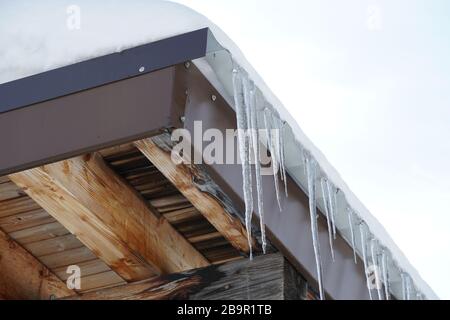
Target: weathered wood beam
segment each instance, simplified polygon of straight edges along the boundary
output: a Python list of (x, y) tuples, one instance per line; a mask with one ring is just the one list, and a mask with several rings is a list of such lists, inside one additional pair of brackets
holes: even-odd
[[(195, 165), (186, 163), (176, 164), (171, 160), (171, 147), (166, 139), (171, 140), (166, 135), (162, 135), (134, 142), (135, 145), (164, 175), (195, 207), (236, 249), (247, 254), (250, 250), (246, 230), (238, 216), (231, 214), (231, 205), (228, 201), (224, 201), (225, 197), (215, 184), (211, 187), (213, 183), (209, 177)], [(254, 247), (255, 241), (252, 237), (251, 242)]]
[(0, 229), (0, 299), (32, 299), (36, 300), (41, 299), (49, 299), (53, 297), (60, 298), (76, 294), (74, 291), (67, 288), (66, 284), (57, 277), (47, 268)]
[(145, 300), (178, 299), (204, 300), (209, 299), (229, 299), (233, 300), (252, 299), (304, 299), (306, 295), (306, 282), (298, 275), (280, 253), (256, 257), (254, 260), (242, 259), (220, 265), (216, 265), (186, 272), (156, 277), (146, 280), (84, 294), (78, 296), (70, 297), (66, 299), (95, 300)]
[(10, 179), (18, 185), (43, 208), (54, 217), (124, 279), (128, 281), (142, 280), (156, 274), (177, 272), (209, 265), (208, 261), (162, 217), (155, 217), (143, 199), (124, 181), (107, 166), (99, 154), (95, 153), (66, 160), (10, 175)]

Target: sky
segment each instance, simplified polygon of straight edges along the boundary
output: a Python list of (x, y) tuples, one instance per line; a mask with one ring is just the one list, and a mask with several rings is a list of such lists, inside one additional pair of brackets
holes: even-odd
[(339, 1), (327, 0), (178, 0), (183, 4), (205, 15), (227, 33), (296, 120), (306, 134), (337, 170), (353, 192), (382, 224), (423, 278), (441, 298), (450, 299), (450, 176), (450, 22), (450, 2), (445, 0), (343, 0)]

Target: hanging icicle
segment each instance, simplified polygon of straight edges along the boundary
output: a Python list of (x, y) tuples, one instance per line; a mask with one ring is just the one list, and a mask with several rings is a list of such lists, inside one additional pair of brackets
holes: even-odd
[(387, 264), (387, 256), (385, 251), (383, 248), (381, 256), (382, 272), (384, 286), (385, 294), (385, 300), (390, 300), (389, 291), (389, 282)]
[(363, 261), (366, 278), (366, 283), (370, 299), (371, 300), (373, 300), (372, 294), (370, 286), (369, 274), (368, 273), (368, 269), (367, 252), (366, 254), (367, 249), (366, 244), (367, 246), (366, 235), (366, 231), (363, 224), (362, 220), (359, 226), (361, 237), (361, 244), (363, 257)]
[(254, 156), (255, 170), (255, 175), (257, 194), (258, 213), (260, 220), (261, 238), (263, 253), (266, 254), (266, 238), (264, 217), (263, 198), (262, 180), (261, 171), (261, 163), (259, 143), (259, 130), (257, 113), (256, 100), (256, 94), (255, 89), (253, 84), (251, 84), (249, 96), (250, 123), (251, 143)]
[[(267, 104), (258, 90), (243, 69), (238, 68), (233, 70), (232, 77), (235, 107), (238, 131), (239, 155), (242, 165), (243, 188), (245, 207), (245, 224), (248, 238), (249, 256), (253, 259), (252, 236), (252, 216), (254, 204), (253, 189), (252, 158), (254, 158), (255, 170), (255, 180), (257, 200), (257, 213), (260, 219), (261, 239), (263, 252), (266, 252), (266, 239), (262, 182), (261, 170), (260, 141), (259, 129), (261, 125), (258, 121), (264, 121), (262, 127), (266, 128), (265, 142), (271, 156), (276, 198), (279, 210), (282, 211), (280, 195), (279, 178), (283, 181), (286, 197), (288, 196), (286, 166), (285, 134), (290, 128), (278, 115), (277, 111)], [(337, 228), (336, 221), (343, 221), (341, 215), (346, 213), (337, 212), (341, 208), (346, 208), (355, 265), (357, 261), (356, 227), (359, 227), (361, 239), (361, 250), (368, 291), (371, 300), (373, 299), (371, 282), (372, 268), (369, 264), (369, 256), (373, 265), (378, 299), (390, 300), (390, 276), (397, 274), (398, 267), (392, 272), (388, 267), (389, 251), (385, 248), (381, 248), (377, 240), (373, 239), (368, 226), (357, 215), (345, 200), (345, 194), (337, 194), (341, 192), (326, 176), (319, 180), (318, 174), (320, 169), (317, 162), (309, 151), (305, 150), (300, 142), (294, 141), (299, 147), (299, 151), (303, 156), (304, 172), (307, 179), (312, 235), (320, 297), (324, 300), (323, 275), (322, 262), (318, 236), (318, 230), (316, 194), (319, 181), (324, 204), (324, 211), (327, 221), (329, 242), (332, 260), (335, 261), (334, 240), (337, 236)], [(405, 300), (426, 298), (416, 288), (412, 278), (406, 273), (402, 271), (402, 295)], [(261, 110), (261, 106), (265, 106), (261, 118), (257, 115)], [(293, 153), (290, 148), (289, 154)]]
[(410, 275), (405, 272), (401, 272), (402, 288), (402, 292), (403, 300), (411, 300), (412, 298), (412, 287)]
[(336, 239), (336, 228), (335, 219), (337, 203), (336, 199), (336, 195), (338, 191), (331, 183), (328, 179), (327, 181), (327, 186), (329, 195), (330, 209), (330, 216), (333, 233), (333, 238)]
[(321, 182), (322, 186), (322, 192), (324, 200), (326, 204), (327, 216), (327, 220), (329, 220), (330, 224), (329, 226), (331, 234), (333, 239), (336, 239), (336, 234), (335, 217), (337, 204), (336, 199), (336, 194), (337, 190), (327, 178), (323, 178), (323, 181)]
[(354, 224), (353, 217), (354, 213), (352, 209), (349, 207), (347, 207), (348, 220), (350, 229), (351, 242), (353, 253), (354, 259), (354, 263), (357, 264), (357, 258), (355, 244)]
[(279, 166), (275, 142), (279, 138), (275, 137), (281, 133), (274, 128), (273, 121), (273, 116), (271, 111), (267, 106), (264, 110), (264, 121), (268, 139), (267, 144), (271, 157), (273, 173), (275, 190), (276, 197), (278, 205), (280, 211), (282, 211), (280, 199), (280, 195), (278, 181), (278, 172)]
[(372, 264), (374, 271), (375, 281), (378, 298), (378, 300), (382, 300), (382, 294), (381, 277), (379, 272), (378, 253), (378, 247), (377, 240), (375, 239), (371, 239), (370, 244), (371, 253), (372, 259)]
[(250, 259), (253, 259), (253, 254), (251, 236), (251, 220), (253, 209), (252, 182), (251, 179), (250, 152), (250, 140), (248, 134), (248, 114), (245, 102), (245, 95), (244, 84), (245, 80), (237, 69), (233, 69), (233, 77), (234, 101), (236, 110), (239, 146), (239, 152), (242, 165), (243, 186), (243, 190), (245, 206), (245, 221), (247, 232)]
[[(249, 238), (249, 246), (251, 242), (251, 221), (253, 209), (253, 192), (252, 169), (251, 162), (254, 158), (258, 216), (260, 219), (261, 239), (263, 252), (265, 253), (267, 245), (264, 218), (264, 209), (261, 170), (261, 159), (260, 155), (258, 113), (256, 88), (253, 81), (249, 80), (246, 74), (234, 68), (233, 73), (233, 82), (234, 96), (238, 129), (239, 151), (242, 167), (243, 184), (245, 207), (245, 218), (247, 231)], [(274, 178), (276, 198), (280, 211), (282, 210), (281, 206), (280, 195), (278, 180), (278, 172), (280, 172), (280, 176), (285, 185), (285, 192), (287, 197), (287, 183), (285, 167), (284, 144), (282, 132), (282, 123), (278, 116), (275, 115), (272, 110), (266, 107), (263, 113), (264, 120), (267, 136), (267, 147), (271, 154), (272, 165)], [(252, 258), (252, 249), (250, 255)]]
[(401, 272), (401, 276), (402, 290), (402, 296), (403, 300), (409, 300), (408, 297), (408, 293), (407, 274), (403, 272)]
[(284, 137), (284, 132), (285, 124), (287, 123), (280, 121), (282, 120), (278, 120), (280, 123), (279, 127), (280, 133), (279, 132), (280, 139), (279, 137), (279, 142), (280, 148), (279, 146), (280, 154), (280, 159), (279, 163), (280, 163), (281, 176), (282, 180), (284, 183), (285, 196), (288, 197), (287, 184), (286, 172), (285, 161)]
[(313, 159), (309, 153), (305, 151), (303, 155), (305, 160), (306, 166), (308, 185), (308, 190), (309, 204), (311, 224), (311, 228), (315, 258), (320, 297), (321, 301), (325, 299), (323, 287), (323, 282), (322, 265), (320, 251), (320, 247), (318, 237), (318, 233), (316, 203), (316, 184), (317, 164), (315, 160)]
[(409, 275), (407, 273), (406, 275), (406, 300), (411, 300), (411, 282), (410, 282), (411, 280)]
[(327, 184), (328, 180), (326, 178), (322, 178), (321, 181), (321, 185), (322, 195), (324, 203), (324, 209), (327, 222), (328, 233), (329, 237), (329, 242), (333, 263), (335, 260), (335, 258), (333, 244), (333, 232), (332, 225), (330, 217), (330, 210), (329, 206), (330, 206), (328, 189)]

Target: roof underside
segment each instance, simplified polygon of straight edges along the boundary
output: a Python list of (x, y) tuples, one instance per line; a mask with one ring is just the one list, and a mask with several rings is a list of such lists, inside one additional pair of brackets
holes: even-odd
[[(66, 269), (71, 265), (78, 265), (81, 269), (82, 292), (97, 290), (126, 283), (127, 282), (100, 259), (73, 234), (32, 199), (18, 186), (7, 177), (3, 175), (0, 179), (0, 229), (28, 251), (55, 274), (61, 281), (66, 281), (69, 276)], [(149, 207), (154, 209), (153, 213), (163, 217), (190, 243), (211, 263), (216, 264), (243, 258), (242, 254), (231, 245), (211, 224), (145, 156), (135, 147), (131, 144), (126, 144), (98, 151), (105, 161), (115, 173), (124, 179), (145, 200)]]

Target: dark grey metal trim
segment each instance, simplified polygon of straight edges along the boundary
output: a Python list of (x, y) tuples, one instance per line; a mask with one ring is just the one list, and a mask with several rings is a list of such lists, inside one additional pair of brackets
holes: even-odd
[[(206, 28), (128, 49), (118, 53), (111, 54), (52, 70), (28, 77), (6, 83), (0, 85), (0, 113), (9, 111), (29, 105), (45, 101), (84, 90), (147, 73), (180, 63), (205, 56), (210, 36), (209, 30)], [(143, 67), (143, 71), (138, 70)]]

